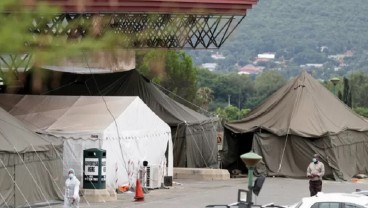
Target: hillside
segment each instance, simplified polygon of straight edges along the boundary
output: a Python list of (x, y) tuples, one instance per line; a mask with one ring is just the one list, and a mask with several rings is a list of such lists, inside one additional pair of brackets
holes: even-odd
[[(368, 0), (325, 0), (321, 1), (311, 0), (260, 0), (259, 3), (250, 10), (247, 16), (219, 51), (193, 51), (189, 53), (193, 55), (194, 62), (199, 64), (212, 61), (210, 55), (216, 52), (222, 53), (227, 59), (216, 62), (219, 64), (218, 70), (228, 70), (235, 69), (234, 65), (237, 63), (242, 66), (252, 62), (258, 53), (271, 52), (276, 53), (276, 58), (280, 61), (287, 63), (287, 67), (294, 67), (309, 63), (319, 63), (324, 65), (326, 74), (330, 70), (329, 76), (334, 72), (341, 75), (351, 70), (368, 70), (367, 66), (368, 36)], [(328, 58), (328, 56), (344, 53), (349, 50), (354, 52), (354, 56), (344, 60), (344, 66), (339, 68), (340, 72), (336, 72), (336, 67), (342, 64)], [(265, 64), (266, 68), (280, 67), (274, 64)], [(328, 76), (322, 74), (319, 76)]]

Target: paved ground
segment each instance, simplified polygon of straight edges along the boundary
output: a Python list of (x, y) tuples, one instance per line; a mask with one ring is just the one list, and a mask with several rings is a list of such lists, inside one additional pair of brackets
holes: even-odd
[[(163, 189), (151, 190), (147, 195), (146, 193), (144, 202), (133, 202), (134, 194), (118, 194), (118, 202), (94, 203), (92, 204), (82, 203), (80, 207), (92, 207), (113, 208), (128, 207), (172, 208), (203, 208), (207, 205), (212, 204), (228, 204), (237, 201), (237, 189), (247, 189), (247, 178), (239, 178), (225, 181), (207, 181), (185, 180), (175, 180), (176, 184), (169, 189)], [(309, 195), (308, 184), (308, 180), (281, 178), (267, 178), (261, 191), (258, 197), (253, 196), (253, 201), (257, 204), (264, 204), (272, 202), (281, 205), (289, 205), (295, 203), (301, 198)], [(368, 180), (361, 180), (356, 183), (348, 182), (323, 181), (323, 192), (352, 192), (356, 189), (368, 189)], [(58, 208), (62, 207), (60, 204), (52, 207)]]

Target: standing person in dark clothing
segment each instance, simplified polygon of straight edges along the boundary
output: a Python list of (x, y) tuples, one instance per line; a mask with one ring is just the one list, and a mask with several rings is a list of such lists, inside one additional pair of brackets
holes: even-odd
[(310, 179), (309, 184), (310, 195), (313, 196), (315, 195), (322, 190), (322, 176), (324, 175), (325, 171), (324, 164), (321, 162), (318, 154), (315, 154), (313, 158), (313, 160), (309, 165), (307, 169), (307, 177)]

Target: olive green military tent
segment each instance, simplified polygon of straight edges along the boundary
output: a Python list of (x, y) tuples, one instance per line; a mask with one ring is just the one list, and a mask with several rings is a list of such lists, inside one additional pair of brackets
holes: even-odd
[(44, 204), (49, 205), (58, 200), (63, 200), (63, 188), (62, 165), (62, 142), (53, 141), (43, 138), (29, 130), (18, 120), (1, 108), (0, 109), (0, 207), (21, 207), (25, 206), (30, 207), (37, 204)]
[(224, 167), (229, 169), (238, 168), (245, 168), (238, 158), (242, 154), (252, 150), (263, 157), (263, 166), (258, 168), (259, 172), (263, 171), (267, 174), (294, 177), (306, 177), (306, 169), (312, 158), (312, 154), (319, 153), (326, 168), (326, 176), (333, 178), (346, 180), (356, 174), (368, 172), (368, 123), (357, 115), (319, 82), (306, 72), (302, 72), (299, 76), (290, 81), (253, 110), (242, 120), (225, 124), (224, 155), (223, 162)]

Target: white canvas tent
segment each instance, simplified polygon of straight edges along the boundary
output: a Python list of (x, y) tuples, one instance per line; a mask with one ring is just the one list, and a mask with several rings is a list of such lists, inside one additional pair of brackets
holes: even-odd
[[(139, 97), (101, 97), (97, 96), (93, 97), (81, 96), (53, 96), (19, 95), (4, 94), (0, 96), (0, 104), (13, 115), (32, 127), (34, 130), (50, 137), (62, 139), (64, 142), (64, 169), (63, 173), (66, 174), (68, 168), (74, 168), (77, 176), (80, 179), (83, 172), (83, 150), (91, 148), (100, 148), (106, 150), (106, 165), (107, 169), (106, 178), (106, 187), (115, 188), (120, 185), (130, 184), (135, 183), (139, 167), (142, 165), (143, 161), (148, 161), (149, 165), (159, 165), (166, 174), (172, 176), (173, 172), (171, 136), (170, 127), (148, 108)], [(168, 160), (164, 157), (167, 150)]]
[(53, 142), (47, 139), (41, 137), (25, 127), (22, 123), (0, 107), (0, 207), (8, 207), (31, 206), (40, 203), (50, 204), (56, 200), (61, 200), (63, 196), (62, 161), (62, 143), (57, 141)]

